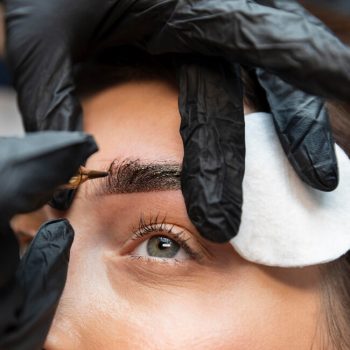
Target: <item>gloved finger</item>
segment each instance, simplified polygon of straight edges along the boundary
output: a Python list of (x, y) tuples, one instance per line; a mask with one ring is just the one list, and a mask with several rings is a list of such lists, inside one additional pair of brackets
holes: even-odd
[(48, 203), (51, 207), (57, 210), (64, 211), (68, 210), (72, 204), (73, 201), (77, 192), (77, 189), (57, 189), (53, 194)]
[(189, 216), (201, 235), (210, 240), (217, 242), (226, 242), (236, 235), (240, 224), (242, 201), (242, 183), (244, 172), (245, 147), (244, 134), (243, 96), (239, 68), (222, 61), (201, 58), (197, 60), (185, 62), (179, 67), (178, 73), (180, 90), (179, 107), (181, 118), (181, 126), (180, 131), (184, 145), (184, 153), (182, 179), (182, 190)]
[(43, 225), (40, 229), (20, 263), (17, 273), (17, 283), (23, 292), (23, 301), (17, 311), (17, 322), (7, 334), (1, 337), (0, 344), (0, 349), (15, 350), (41, 349), (51, 324), (57, 305), (65, 284), (68, 266), (70, 249), (73, 241), (74, 233), (73, 229), (67, 220), (61, 219), (49, 222)]
[(264, 6), (252, 1), (225, 1), (199, 0), (195, 2), (179, 1), (171, 16), (160, 31), (148, 39), (144, 44), (148, 51), (154, 54), (169, 52), (196, 52), (207, 55), (222, 56), (228, 60), (263, 68), (277, 75), (288, 82), (310, 93), (338, 99), (348, 99), (350, 83), (350, 48), (345, 45), (324, 26), (316, 25), (313, 20), (297, 12), (292, 12), (279, 7)]
[(75, 173), (91, 154), (97, 151), (97, 146), (92, 136), (77, 132), (73, 133), (67, 132), (44, 132), (30, 134), (23, 138), (0, 138), (0, 181), (2, 188), (0, 199), (0, 209), (2, 217), (10, 218), (13, 214), (33, 211), (46, 203), (56, 187), (67, 182)]
[(283, 148), (291, 164), (303, 181), (314, 188), (324, 191), (332, 191), (337, 187), (339, 179), (337, 162), (331, 128), (328, 113), (324, 102), (321, 98), (307, 94), (302, 91), (296, 89), (282, 80), (258, 68), (256, 71), (260, 83), (265, 90), (272, 114), (274, 118), (274, 123)]
[[(257, 69), (257, 74), (261, 85), (265, 88), (270, 105), (271, 111), (274, 117), (275, 126), (285, 152), (294, 168), (301, 179), (309, 185), (319, 190), (328, 191), (334, 190), (338, 184), (338, 171), (336, 158), (334, 148), (334, 142), (331, 133), (328, 114), (323, 100), (319, 97), (308, 95), (302, 91), (298, 91), (293, 87), (277, 77), (273, 77), (261, 69)], [(297, 2), (293, 1), (265, 0), (256, 0), (256, 2), (262, 5), (282, 9), (308, 18), (309, 22), (321, 27), (328, 31), (331, 31), (320, 20), (311, 14)]]

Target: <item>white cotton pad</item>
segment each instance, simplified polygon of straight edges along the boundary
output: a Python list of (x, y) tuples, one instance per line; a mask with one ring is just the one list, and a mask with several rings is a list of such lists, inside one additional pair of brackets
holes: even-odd
[(298, 267), (328, 262), (336, 259), (350, 250), (350, 160), (340, 147), (336, 146), (340, 178), (339, 186), (332, 192), (323, 192), (313, 189), (302, 182), (294, 171), (282, 149), (273, 124), (272, 115), (265, 113), (246, 114), (246, 165), (243, 186), (243, 194), (244, 198), (242, 220), (239, 232), (230, 242), (238, 253), (247, 260), (264, 265), (286, 267)]

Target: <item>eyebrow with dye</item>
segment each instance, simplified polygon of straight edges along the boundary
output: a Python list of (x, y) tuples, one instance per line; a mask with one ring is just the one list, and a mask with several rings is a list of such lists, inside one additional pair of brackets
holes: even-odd
[(114, 160), (109, 169), (109, 175), (105, 178), (100, 180), (100, 185), (97, 191), (97, 195), (115, 194), (132, 193), (162, 191), (177, 190), (181, 189), (181, 179), (180, 181), (182, 165), (177, 163), (165, 162), (153, 163), (142, 162), (135, 160), (126, 159), (122, 161)]

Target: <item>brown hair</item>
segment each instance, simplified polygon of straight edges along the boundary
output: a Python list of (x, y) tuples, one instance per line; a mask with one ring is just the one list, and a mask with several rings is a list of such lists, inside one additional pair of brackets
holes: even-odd
[(328, 332), (324, 341), (332, 346), (325, 349), (350, 350), (350, 254), (349, 252), (337, 260), (323, 265), (320, 268), (322, 277), (321, 281), (322, 303)]
[[(173, 83), (177, 80), (173, 63), (174, 56), (169, 55), (153, 56), (131, 49), (126, 50), (124, 55), (119, 54), (122, 50), (118, 49), (118, 52), (105, 54), (77, 69), (76, 76), (79, 96), (87, 97), (113, 84), (136, 80), (159, 78), (165, 79)], [(325, 328), (324, 343), (325, 349), (350, 350), (350, 252), (337, 260), (320, 266), (321, 276), (321, 289), (324, 321), (320, 327)], [(350, 117), (349, 119), (350, 105), (332, 102), (328, 104), (335, 141), (350, 155)], [(264, 90), (260, 86), (252, 69), (242, 69), (242, 80), (244, 88), (245, 103), (254, 110), (268, 112), (269, 108)]]
[[(334, 348), (338, 350), (350, 350), (350, 252), (349, 252), (337, 260), (321, 266), (323, 302), (330, 341)], [(335, 141), (347, 154), (350, 158), (350, 105), (338, 102), (329, 102), (327, 105), (329, 112)]]

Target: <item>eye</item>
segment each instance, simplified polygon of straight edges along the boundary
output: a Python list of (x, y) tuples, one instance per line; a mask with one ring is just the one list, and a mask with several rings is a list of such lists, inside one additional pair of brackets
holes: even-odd
[(131, 254), (135, 257), (155, 258), (162, 259), (167, 259), (186, 260), (191, 258), (190, 256), (181, 245), (181, 244), (176, 241), (175, 240), (163, 235), (157, 235), (149, 238), (141, 243)]
[(121, 255), (127, 255), (132, 258), (136, 258), (136, 260), (170, 262), (168, 263), (181, 262), (192, 260), (199, 262), (204, 258), (206, 250), (194, 237), (193, 233), (183, 227), (179, 226), (174, 223), (170, 223), (166, 222), (166, 218), (161, 219), (159, 215), (146, 217), (142, 214), (139, 220), (138, 227), (131, 227), (132, 234), (131, 239), (126, 242), (121, 250)]

